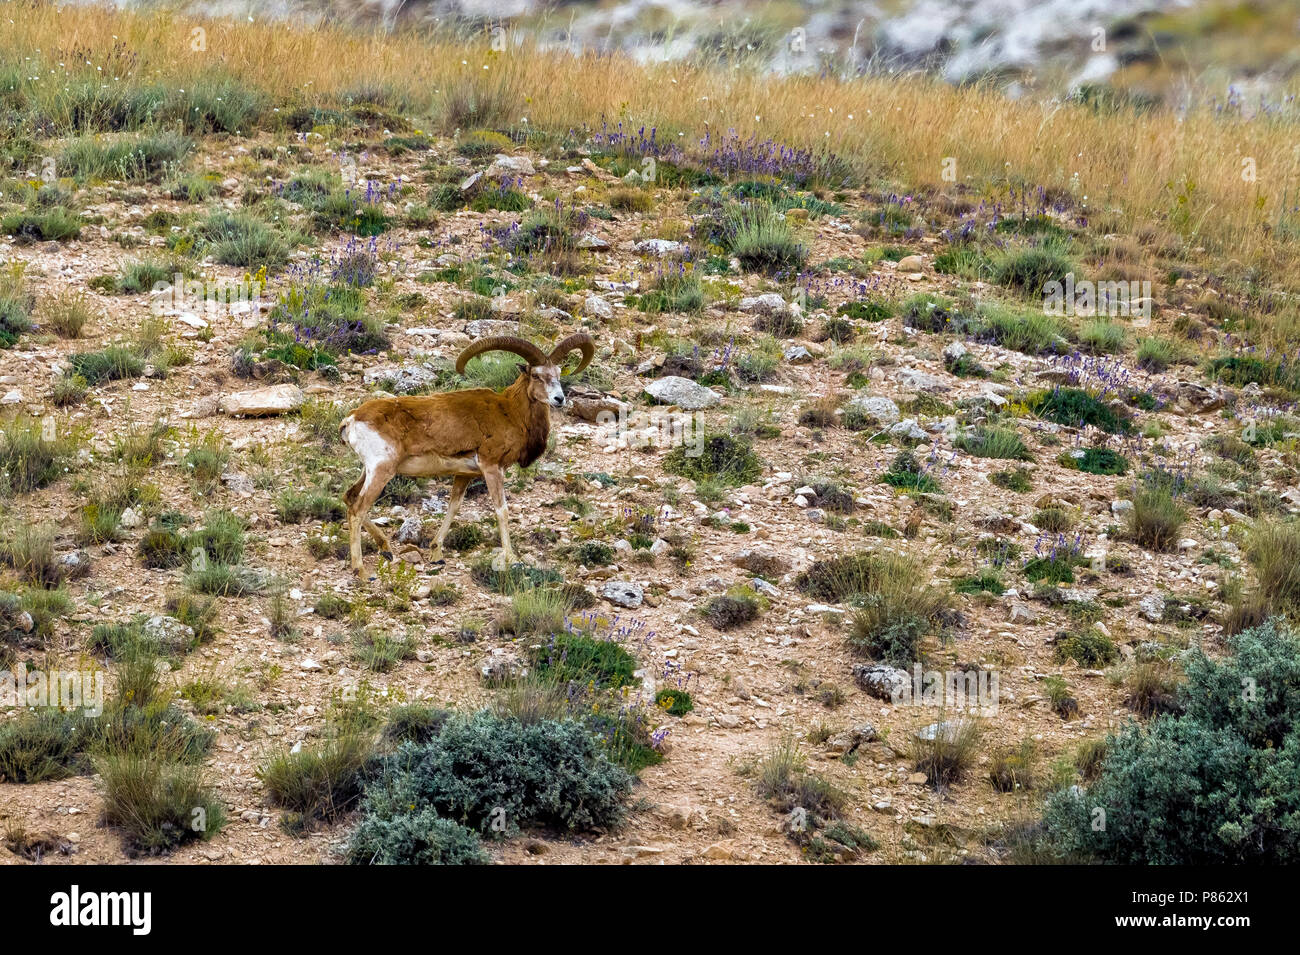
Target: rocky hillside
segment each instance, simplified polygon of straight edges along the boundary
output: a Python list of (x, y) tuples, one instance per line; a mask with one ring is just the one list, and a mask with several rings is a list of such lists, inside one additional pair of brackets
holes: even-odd
[[(590, 129), (470, 128), (455, 115), (423, 116), (379, 97), (329, 107), (288, 105), (230, 133), (203, 126), (76, 130), (33, 125), (2, 187), (0, 301), (0, 665), (104, 675), (102, 713), (11, 705), (0, 717), (1, 859), (112, 863), (151, 852), (179, 862), (485, 861), (528, 862), (993, 862), (1019, 858), (1046, 798), (1096, 779), (1107, 733), (1181, 711), (1186, 661), (1227, 652), (1226, 638), (1294, 606), (1297, 508), (1293, 298), (1215, 270), (1173, 220), (1131, 228), (1123, 215), (1091, 214), (1067, 190), (880, 186), (834, 156), (750, 139), (668, 154), (650, 137)], [(367, 540), (364, 575), (349, 573), (342, 496), (361, 469), (337, 435), (340, 419), (367, 398), (511, 384), (517, 359), (486, 355), (457, 375), (454, 358), (481, 335), (516, 334), (545, 346), (576, 330), (596, 339), (596, 362), (571, 380), (543, 459), (506, 479), (517, 565), (494, 566), (497, 523), (481, 484), (472, 487), (438, 564), (427, 561), (450, 481), (395, 478), (372, 514), (395, 544), (383, 554)], [(574, 769), (547, 791), (548, 763)]]

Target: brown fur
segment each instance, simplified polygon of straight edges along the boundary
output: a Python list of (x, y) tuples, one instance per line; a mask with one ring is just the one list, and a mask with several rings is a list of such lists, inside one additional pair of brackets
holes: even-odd
[(341, 432), (351, 444), (350, 429), (362, 423), (382, 438), (393, 453), (366, 461), (366, 474), (343, 494), (348, 514), (351, 562), (355, 571), (361, 571), (360, 531), (363, 527), (385, 551), (392, 551), (387, 536), (365, 516), (390, 479), (397, 474), (454, 477), (453, 487), (433, 556), (441, 560), (441, 545), (469, 482), (482, 475), (497, 514), (501, 532), (503, 559), (511, 560), (503, 475), (511, 465), (531, 466), (542, 454), (548, 444), (550, 421), (547, 381), (558, 381), (559, 367), (550, 364), (538, 367), (521, 366), (521, 373), (514, 383), (499, 393), (486, 389), (473, 389), (430, 396), (407, 396), (367, 400), (343, 421)]
[(471, 389), (429, 396), (407, 396), (373, 399), (362, 404), (350, 416), (354, 422), (368, 424), (411, 457), (432, 453), (447, 457), (477, 454), (480, 460), (492, 462), (504, 469), (516, 463), (529, 467), (540, 455), (548, 442), (550, 423), (549, 411), (545, 404), (531, 400), (528, 391), (528, 376), (521, 375), (515, 382), (500, 393), (487, 389)]

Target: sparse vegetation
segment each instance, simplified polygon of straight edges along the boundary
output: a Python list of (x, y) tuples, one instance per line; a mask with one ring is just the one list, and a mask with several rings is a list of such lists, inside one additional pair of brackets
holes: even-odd
[[(0, 698), (0, 782), (17, 791), (0, 834), (19, 860), (97, 860), (176, 851), (185, 860), (480, 865), (537, 852), (547, 861), (857, 861), (918, 862), (1288, 862), (1296, 856), (1295, 622), (1300, 619), (1300, 417), (1299, 213), (1293, 192), (1295, 84), (1281, 0), (1149, 11), (1107, 27), (1116, 72), (1068, 91), (1086, 53), (1071, 30), (1005, 69), (1004, 22), (939, 37), (934, 54), (894, 62), (894, 3), (803, 52), (782, 40), (798, 10), (685, 12), (666, 35), (660, 7), (614, 27), (598, 57), (534, 41), (541, 20), (514, 18), (504, 56), (495, 30), (459, 28), (408, 10), (304, 24), (191, 13), (214, 51), (202, 56), (166, 9), (21, 2), (0, 33), (0, 545), (0, 674), (83, 673), (104, 678), (103, 713)], [(455, 370), (468, 340), (517, 334), (547, 350), (580, 330), (596, 341), (595, 359), (519, 429), (549, 435), (502, 475), (516, 559), (503, 562), (496, 475), (472, 482), (439, 554), (430, 553), (449, 500), (448, 462), (468, 474), (470, 454), (430, 450), (389, 476), (366, 429), (339, 430), (362, 403), (399, 394), (392, 421), (439, 391), (524, 386), (519, 355), (490, 352)], [(1006, 718), (982, 724), (974, 708), (893, 705), (913, 668), (948, 679), (1000, 673)], [(348, 489), (378, 466), (388, 479), (360, 534), (364, 572), (349, 574)], [(973, 43), (993, 65), (977, 82), (938, 80)], [(688, 58), (646, 65), (617, 50), (648, 39)], [(723, 777), (736, 770), (752, 780), (766, 824)], [(477, 418), (431, 424), (472, 444)], [(589, 5), (576, 5), (568, 30), (580, 44)], [(1250, 78), (1250, 94), (1219, 89), (1225, 76)]]

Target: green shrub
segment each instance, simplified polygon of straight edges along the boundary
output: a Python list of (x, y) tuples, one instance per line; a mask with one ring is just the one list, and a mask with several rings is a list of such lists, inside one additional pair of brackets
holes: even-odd
[(1044, 508), (1035, 513), (1031, 522), (1041, 530), (1051, 534), (1060, 534), (1070, 529), (1074, 523), (1074, 517), (1064, 508), (1052, 506)]
[(737, 258), (745, 270), (770, 274), (798, 271), (803, 265), (807, 256), (807, 248), (794, 234), (782, 215), (771, 204), (760, 201), (738, 207), (728, 214), (725, 222), (723, 240), (724, 247)]
[(0, 724), (0, 781), (10, 783), (33, 783), (64, 778), (77, 772), (87, 771), (89, 766), (82, 756), (92, 736), (94, 721), (76, 712), (68, 712), (48, 707), (24, 712)]
[(981, 425), (968, 434), (960, 435), (954, 443), (959, 448), (977, 457), (1019, 460), (1031, 460), (1033, 456), (1015, 429)]
[(989, 568), (976, 573), (953, 581), (953, 592), (967, 594), (986, 593), (1001, 595), (1006, 588), (1001, 576), (996, 569)]
[(655, 282), (639, 299), (639, 306), (642, 311), (653, 314), (668, 312), (696, 312), (703, 308), (705, 300), (702, 282), (696, 274), (677, 271), (670, 271), (660, 277)]
[(815, 828), (839, 815), (847, 802), (846, 795), (823, 777), (809, 772), (806, 767), (806, 758), (800, 750), (793, 734), (787, 733), (782, 735), (756, 766), (756, 788), (760, 796), (771, 803), (780, 813), (789, 814), (801, 808), (807, 815), (810, 828)]
[(1062, 453), (1059, 460), (1061, 464), (1088, 473), (1100, 475), (1124, 475), (1128, 468), (1128, 461), (1123, 455), (1109, 448), (1090, 447), (1079, 451)]
[(20, 524), (16, 526), (3, 528), (0, 534), (0, 562), (13, 568), (25, 579), (34, 584), (51, 588), (59, 586), (68, 574), (55, 551), (55, 527), (51, 524)]
[(702, 610), (705, 619), (718, 630), (727, 631), (751, 622), (759, 617), (761, 606), (752, 592), (739, 591), (710, 598)]
[(1000, 792), (1034, 789), (1034, 764), (1036, 757), (1035, 741), (1031, 738), (1024, 740), (1016, 746), (1002, 751), (994, 756), (989, 778), (994, 788)]
[[(490, 831), (511, 833), (542, 825), (569, 833), (607, 828), (622, 822), (633, 777), (609, 761), (586, 726), (575, 722), (543, 719), (528, 724), (486, 711), (447, 722), (437, 737), (425, 745), (405, 744), (393, 755), (381, 759), (374, 781), (366, 784), (365, 816), (391, 820), (413, 813), (431, 812), (483, 834)], [(413, 847), (393, 847), (399, 857), (408, 857), (416, 851)]]
[(458, 823), (439, 816), (436, 810), (426, 807), (413, 812), (382, 813), (368, 812), (354, 831), (346, 849), (346, 863), (356, 865), (490, 865), (491, 859), (483, 849), (478, 834)]
[(697, 480), (708, 478), (716, 480), (728, 486), (738, 486), (754, 481), (762, 471), (763, 463), (749, 442), (724, 434), (705, 435), (701, 455), (694, 455), (694, 448), (683, 446), (675, 448), (665, 457), (663, 466), (666, 472)]
[(918, 660), (920, 642), (927, 633), (942, 632), (945, 613), (950, 607), (949, 595), (928, 582), (929, 576), (914, 559), (902, 555), (890, 554), (877, 557), (869, 590), (861, 595), (861, 605), (853, 614), (848, 642), (854, 650), (870, 659), (899, 664), (907, 664)]
[(225, 818), (224, 809), (206, 780), (203, 767), (171, 762), (148, 754), (128, 752), (109, 754), (97, 759), (95, 763), (104, 793), (104, 821), (123, 831), (129, 853), (155, 854), (172, 850), (186, 841), (209, 839), (223, 828)]
[(1117, 658), (1118, 652), (1112, 640), (1097, 629), (1082, 631), (1060, 635), (1054, 642), (1054, 655), (1057, 662), (1062, 663), (1072, 659), (1079, 665), (1086, 668), (1096, 668), (1110, 664)]
[(1155, 373), (1160, 373), (1178, 361), (1179, 356), (1176, 347), (1168, 340), (1152, 337), (1138, 339), (1135, 357), (1137, 366), (1144, 370)]
[(815, 560), (811, 566), (796, 577), (795, 584), (797, 589), (818, 601), (836, 603), (851, 597), (869, 593), (873, 589), (879, 569), (880, 557), (872, 552), (860, 552)]
[(17, 415), (0, 421), (0, 491), (11, 493), (24, 493), (48, 486), (60, 477), (75, 455), (77, 442), (70, 437), (55, 436), (51, 439), (39, 421), (27, 415)]
[(1035, 582), (1046, 582), (1050, 584), (1074, 583), (1073, 568), (1087, 562), (1077, 552), (1058, 541), (1047, 554), (1027, 560), (1022, 571), (1028, 580)]
[(1127, 433), (1131, 428), (1131, 423), (1126, 414), (1109, 403), (1079, 388), (1062, 387), (1047, 391), (1038, 392), (1026, 398), (1026, 407), (1041, 418), (1072, 427), (1090, 425), (1108, 433)]
[(325, 521), (341, 521), (347, 513), (338, 495), (322, 491), (299, 492), (288, 488), (277, 496), (274, 505), (277, 517), (282, 522), (288, 524), (297, 524), (309, 519)]
[(64, 241), (79, 238), (83, 221), (77, 213), (63, 206), (56, 206), (48, 209), (16, 212), (0, 217), (0, 231), (15, 237), (19, 244), (41, 241)]
[(1009, 349), (1031, 355), (1056, 354), (1066, 351), (1068, 347), (1068, 334), (1064, 326), (1055, 318), (1040, 311), (1020, 311), (999, 307), (985, 307), (979, 321), (979, 335)]
[(922, 293), (909, 297), (903, 304), (901, 313), (904, 326), (919, 330), (939, 334), (965, 334), (980, 330), (983, 324), (973, 303), (968, 300), (953, 301), (941, 296)]
[(553, 634), (563, 630), (565, 626), (568, 601), (564, 592), (558, 589), (545, 587), (522, 588), (511, 595), (510, 604), (500, 620), (500, 630), (518, 637)]
[(61, 174), (70, 175), (82, 180), (95, 179), (110, 179), (137, 182), (156, 181), (168, 167), (178, 165), (189, 155), (195, 143), (187, 137), (171, 131), (164, 131), (140, 136), (105, 139), (97, 136), (74, 139), (66, 145), (60, 154), (58, 163)]
[[(1273, 621), (1230, 638), (1231, 656), (1215, 661), (1198, 650), (1190, 651), (1185, 664), (1187, 681), (1178, 691), (1182, 714), (1157, 716), (1145, 727), (1133, 723), (1108, 739), (1098, 777), (1085, 789), (1065, 789), (1050, 797), (1044, 813), (1044, 844), (1061, 860), (1143, 865), (1293, 864), (1300, 860), (1300, 792), (1294, 783), (1300, 776), (1300, 648), (1293, 633)], [(1104, 826), (1097, 826), (1098, 809), (1104, 810)]]
[(657, 706), (664, 711), (675, 716), (683, 716), (695, 709), (692, 696), (688, 691), (678, 688), (663, 688), (657, 692), (655, 700)]
[(477, 583), (497, 593), (510, 594), (522, 588), (535, 587), (548, 584), (564, 583), (564, 575), (557, 570), (520, 563), (513, 564), (508, 570), (499, 570), (493, 567), (490, 560), (484, 559), (472, 564), (470, 571), (472, 579)]
[(257, 771), (273, 804), (294, 812), (306, 824), (322, 821), (333, 821), (354, 807), (362, 795), (362, 772), (373, 753), (373, 745), (369, 737), (356, 733), (340, 733), (312, 747), (304, 747), (296, 752), (273, 755)]
[(1158, 552), (1171, 551), (1175, 545), (1182, 527), (1187, 518), (1187, 511), (1177, 500), (1169, 487), (1145, 482), (1133, 496), (1133, 507), (1128, 514), (1127, 533), (1132, 540), (1142, 546)]
[(372, 672), (385, 673), (392, 671), (402, 661), (415, 658), (415, 644), (412, 638), (403, 634), (394, 634), (379, 628), (367, 627), (355, 631), (353, 635), (353, 659)]
[(147, 361), (136, 349), (122, 345), (111, 345), (100, 351), (74, 354), (69, 357), (70, 373), (79, 376), (89, 385), (95, 385), (103, 382), (135, 378), (144, 374)]
[(0, 273), (0, 348), (6, 348), (15, 344), (20, 336), (33, 328), (32, 313), (35, 303), (34, 297), (23, 279), (24, 268), (12, 265)]
[(989, 475), (989, 479), (995, 486), (1018, 493), (1027, 493), (1033, 486), (1029, 471), (1023, 467), (995, 472)]
[(954, 722), (939, 722), (914, 735), (911, 741), (911, 754), (915, 770), (925, 775), (930, 785), (939, 790), (944, 790), (962, 779), (974, 764), (983, 730), (979, 722), (971, 718)]
[(1092, 355), (1111, 354), (1123, 351), (1126, 340), (1126, 332), (1123, 326), (1106, 318), (1083, 322), (1077, 335), (1082, 350)]
[(199, 226), (198, 234), (218, 263), (255, 269), (262, 267), (279, 268), (288, 261), (291, 246), (282, 235), (266, 223), (249, 213), (215, 210)]
[(580, 633), (564, 632), (556, 634), (550, 641), (531, 650), (533, 663), (538, 675), (561, 685), (571, 683), (582, 685), (591, 684), (600, 688), (616, 688), (636, 684), (635, 673), (639, 666), (635, 657), (616, 641), (595, 637)]
[(905, 450), (897, 455), (891, 463), (890, 469), (881, 475), (880, 481), (896, 488), (924, 493), (942, 493), (942, 487), (929, 471), (928, 465), (922, 465), (911, 451)]
[(993, 269), (993, 280), (998, 284), (1015, 288), (1027, 294), (1045, 294), (1044, 286), (1051, 282), (1064, 282), (1067, 275), (1074, 270), (1074, 264), (1058, 244), (1050, 242), (1037, 246), (1008, 252), (995, 261)]
[(265, 589), (266, 582), (261, 574), (248, 568), (215, 563), (209, 563), (206, 568), (193, 570), (184, 577), (186, 587), (195, 593), (213, 596), (245, 596), (258, 593)]
[(395, 706), (390, 711), (382, 732), (382, 740), (392, 747), (404, 742), (428, 743), (440, 733), (443, 727), (454, 715), (453, 711), (418, 703)]

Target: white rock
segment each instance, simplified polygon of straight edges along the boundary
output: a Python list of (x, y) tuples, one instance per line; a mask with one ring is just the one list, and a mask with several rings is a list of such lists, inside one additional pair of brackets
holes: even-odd
[(219, 403), (219, 410), (231, 416), (259, 416), (283, 414), (301, 408), (305, 400), (303, 392), (294, 384), (281, 384), (251, 391), (235, 393), (222, 397)]

